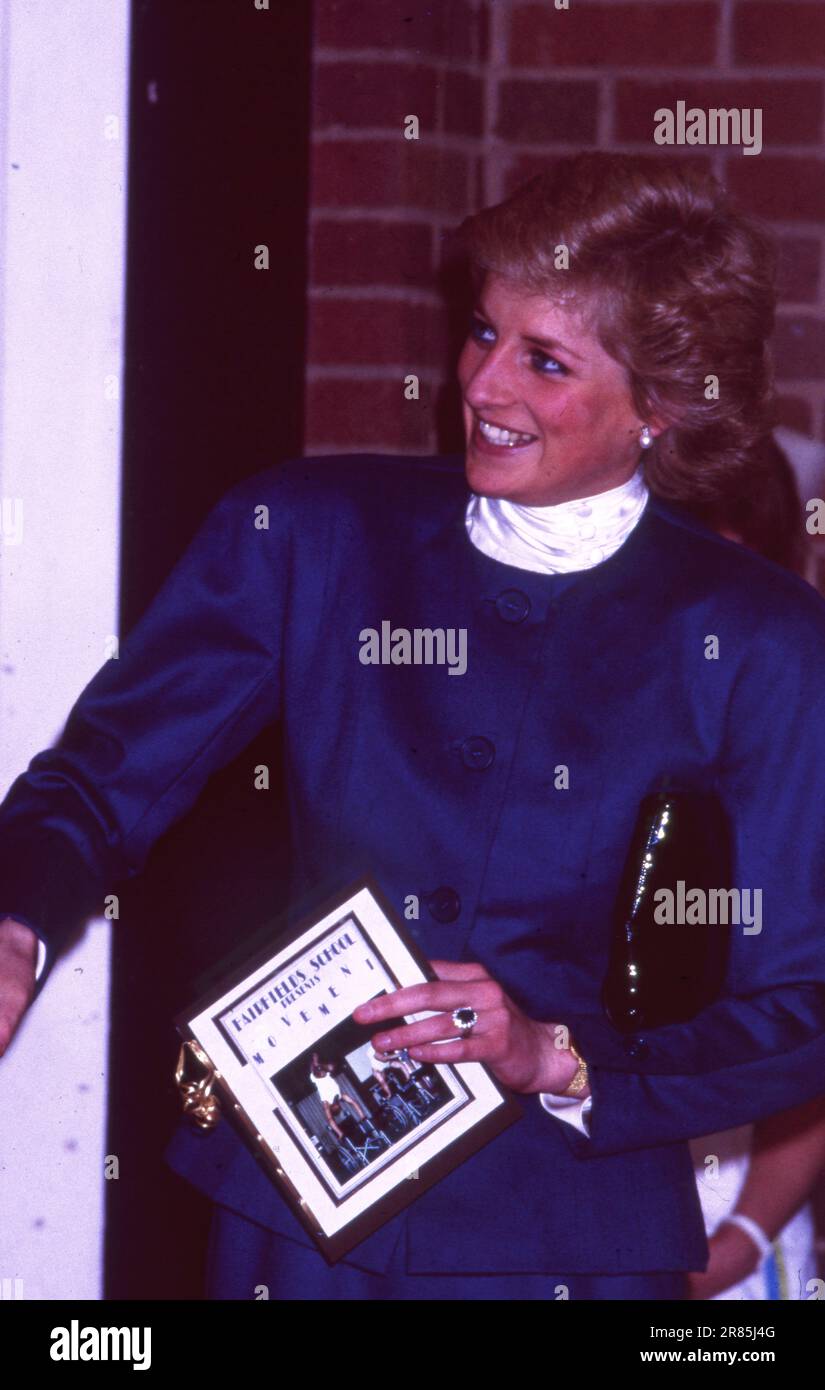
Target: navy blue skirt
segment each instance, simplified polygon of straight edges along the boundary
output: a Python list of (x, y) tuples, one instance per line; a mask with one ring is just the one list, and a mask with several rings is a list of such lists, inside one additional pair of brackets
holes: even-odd
[(518, 1274), (408, 1274), (406, 1266), (406, 1224), (402, 1230), (387, 1274), (371, 1273), (344, 1259), (331, 1268), (319, 1252), (260, 1226), (221, 1206), (213, 1209), (208, 1258), (207, 1298), (217, 1300), (371, 1300), (525, 1300), (557, 1301), (564, 1298), (594, 1300), (678, 1300), (686, 1298), (685, 1275), (679, 1271), (626, 1274), (582, 1274), (540, 1273)]

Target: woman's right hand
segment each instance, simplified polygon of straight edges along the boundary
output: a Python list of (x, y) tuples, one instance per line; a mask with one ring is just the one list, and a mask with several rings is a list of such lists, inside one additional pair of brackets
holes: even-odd
[(29, 927), (8, 916), (0, 920), (0, 1057), (5, 1052), (34, 996), (36, 967), (38, 948), (38, 937)]

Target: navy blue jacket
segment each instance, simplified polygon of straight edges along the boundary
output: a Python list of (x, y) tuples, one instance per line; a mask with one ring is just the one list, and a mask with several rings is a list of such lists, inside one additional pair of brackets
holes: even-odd
[[(373, 873), (399, 913), (411, 893), (422, 902), (414, 933), (428, 957), (481, 961), (531, 1017), (567, 1023), (592, 1073), (591, 1139), (543, 1111), (537, 1096), (524, 1096), (525, 1117), (357, 1248), (349, 1258), (371, 1269), (385, 1270), (402, 1221), (407, 1222), (411, 1272), (557, 1270), (602, 1273), (703, 1268), (707, 1250), (686, 1139), (764, 1116), (811, 1098), (825, 1088), (825, 604), (807, 585), (653, 500), (620, 551), (596, 567), (567, 577), (538, 575), (489, 559), (469, 544), (463, 520), (468, 495), (460, 458), (360, 457), (294, 461), (241, 482), (218, 503), (141, 622), (79, 697), (60, 747), (38, 754), (0, 807), (0, 909), (32, 924), (53, 952), (85, 912), (99, 912), (113, 882), (138, 872), (159, 835), (191, 805), (211, 774), (241, 752), (262, 727), (279, 720), (287, 751), (294, 901), (303, 903), (313, 886)], [(722, 797), (734, 829), (734, 885), (763, 891), (763, 931), (756, 936), (734, 929), (726, 990), (692, 1021), (626, 1039), (612, 1029), (599, 1007), (614, 895), (640, 800), (665, 775)], [(310, 1239), (224, 1121), (207, 1137), (181, 1128), (168, 1151), (171, 1163), (216, 1200), (308, 1245)], [(451, 677), (445, 665), (363, 665), (358, 634), (386, 620), (395, 627), (468, 629), (468, 671)], [(558, 766), (569, 767), (569, 790), (556, 789)], [(706, 659), (708, 636), (718, 638), (719, 659)]]

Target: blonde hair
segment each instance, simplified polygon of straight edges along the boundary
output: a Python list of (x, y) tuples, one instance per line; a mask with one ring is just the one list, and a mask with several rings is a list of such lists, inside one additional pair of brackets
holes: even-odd
[[(774, 323), (776, 250), (772, 235), (758, 222), (731, 208), (716, 179), (682, 163), (647, 156), (586, 152), (561, 160), (500, 203), (465, 219), (455, 237), (478, 281), (490, 270), (585, 314), (606, 351), (627, 370), (632, 398), (641, 419), (658, 418), (670, 426), (645, 456), (645, 472), (650, 489), (671, 500), (711, 500), (738, 495), (760, 467), (760, 443), (771, 423), (773, 373), (767, 342)], [(557, 247), (567, 247), (570, 268), (557, 269)], [(718, 378), (718, 399), (714, 399), (710, 377)]]

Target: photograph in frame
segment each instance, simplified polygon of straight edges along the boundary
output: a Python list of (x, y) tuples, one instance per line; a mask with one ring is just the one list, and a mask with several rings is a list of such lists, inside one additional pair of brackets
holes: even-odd
[[(366, 879), (298, 929), (288, 942), (248, 963), (176, 1019), (179, 1031), (211, 1074), (221, 1111), (232, 1119), (330, 1263), (335, 1262), (434, 1183), (521, 1116), (520, 1105), (483, 1064), (416, 1062), (406, 1049), (382, 1054), (372, 1046), (376, 1025), (358, 1025), (351, 1015), (358, 1005), (399, 988), (437, 978), (370, 881)], [(430, 1016), (428, 1011), (394, 1017), (383, 1029)]]

